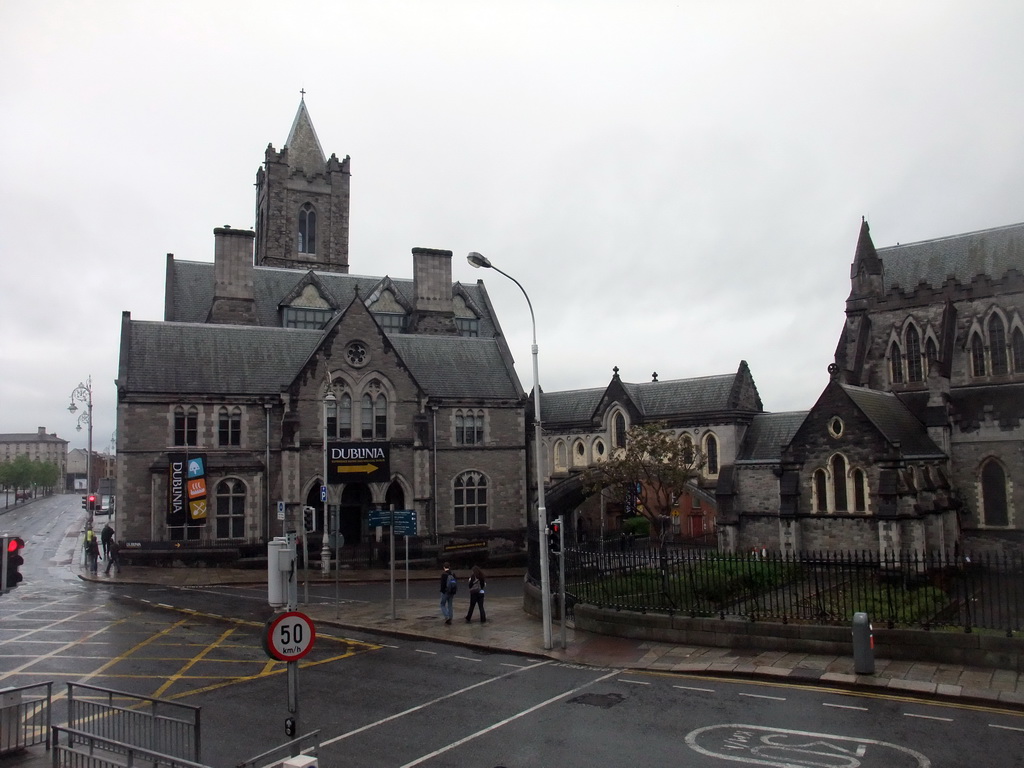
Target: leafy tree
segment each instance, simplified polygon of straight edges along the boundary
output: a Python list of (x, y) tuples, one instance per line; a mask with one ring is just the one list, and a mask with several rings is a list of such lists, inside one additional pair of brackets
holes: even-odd
[(695, 479), (704, 463), (704, 457), (688, 439), (678, 437), (661, 422), (634, 426), (626, 434), (625, 447), (616, 450), (608, 458), (589, 469), (583, 479), (584, 484), (592, 493), (610, 487), (623, 498), (632, 493), (637, 498), (636, 511), (651, 521), (651, 529), (657, 536), (659, 546), (663, 546), (669, 530), (673, 503)]

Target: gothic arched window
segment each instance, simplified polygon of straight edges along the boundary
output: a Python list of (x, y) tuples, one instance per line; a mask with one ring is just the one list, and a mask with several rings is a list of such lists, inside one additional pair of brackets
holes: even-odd
[(973, 333), (971, 340), (971, 349), (972, 375), (975, 377), (984, 377), (986, 373), (986, 367), (984, 345), (980, 336), (978, 333)]
[(197, 446), (198, 409), (194, 406), (190, 406), (187, 412), (183, 406), (176, 406), (174, 413), (174, 446)]
[(927, 365), (926, 373), (931, 373), (938, 360), (938, 356), (936, 344), (933, 338), (929, 337), (926, 341), (925, 354)]
[(922, 366), (919, 331), (912, 325), (907, 327), (906, 336), (906, 350), (907, 380), (910, 382), (920, 382), (923, 378), (923, 370)]
[(342, 395), (338, 402), (338, 420), (337, 435), (339, 438), (348, 439), (352, 437), (352, 398), (348, 393)]
[(846, 462), (844, 456), (836, 454), (832, 459), (831, 464), (833, 486), (834, 508), (837, 511), (844, 512), (848, 510), (847, 497), (847, 493)]
[(482, 474), (475, 471), (468, 471), (462, 473), (455, 478), (453, 490), (454, 526), (487, 525), (487, 478)]
[(998, 462), (994, 459), (989, 459), (983, 466), (981, 472), (981, 490), (984, 524), (988, 526), (1007, 526), (1009, 521), (1008, 516), (1006, 478), (1004, 471)]
[(562, 440), (556, 441), (554, 452), (554, 468), (555, 472), (564, 472), (568, 470), (567, 448), (566, 443)]
[(1024, 373), (1024, 332), (1019, 328), (1015, 328), (1012, 333), (1011, 338), (1011, 346), (1013, 358), (1013, 369), (1015, 373)]
[(238, 479), (231, 478), (220, 481), (216, 488), (216, 538), (220, 539), (233, 538), (231, 539), (245, 538), (245, 510), (246, 492), (244, 484)]
[(865, 512), (867, 508), (866, 505), (866, 478), (864, 472), (860, 469), (855, 469), (852, 473), (852, 478), (854, 497), (854, 511), (861, 512)]
[(818, 469), (814, 472), (813, 481), (813, 493), (814, 509), (818, 512), (826, 512), (828, 508), (827, 495), (827, 475), (823, 469)]
[(899, 346), (897, 342), (893, 341), (890, 347), (890, 374), (891, 382), (895, 384), (902, 383), (904, 379), (903, 372), (902, 354)]
[(626, 422), (622, 412), (618, 412), (614, 415), (613, 422), (613, 435), (612, 440), (614, 448), (625, 448), (626, 444)]
[(364, 393), (361, 402), (361, 435), (363, 439), (384, 439), (387, 435), (387, 401), (384, 393), (379, 393), (375, 397), (369, 393)]
[(705, 441), (705, 451), (707, 471), (708, 475), (717, 475), (719, 471), (718, 442), (714, 435), (709, 434)]
[(1004, 324), (998, 315), (992, 314), (988, 324), (989, 343), (991, 360), (991, 375), (1005, 375), (1009, 372)]
[(237, 406), (230, 410), (226, 407), (220, 407), (218, 415), (218, 444), (221, 446), (240, 446), (241, 412), (241, 408)]
[(307, 202), (300, 209), (298, 217), (298, 249), (299, 253), (316, 254), (316, 212), (312, 204)]

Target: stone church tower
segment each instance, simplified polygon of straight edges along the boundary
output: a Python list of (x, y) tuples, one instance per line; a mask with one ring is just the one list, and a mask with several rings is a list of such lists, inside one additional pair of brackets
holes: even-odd
[(257, 192), (255, 265), (345, 273), (349, 272), (350, 157), (340, 160), (333, 154), (326, 159), (303, 99), (300, 104), (285, 145), (279, 152), (268, 144), (264, 164), (255, 175)]

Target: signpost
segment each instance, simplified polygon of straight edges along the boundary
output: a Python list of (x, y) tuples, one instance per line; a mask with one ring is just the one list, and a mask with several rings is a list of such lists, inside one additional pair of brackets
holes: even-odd
[(268, 602), (275, 607), (285, 605), (286, 610), (266, 621), (262, 642), (266, 652), (271, 658), (287, 662), (288, 695), (288, 711), (295, 716), (286, 718), (285, 727), (286, 734), (290, 737), (296, 733), (299, 718), (298, 681), (298, 661), (312, 650), (316, 636), (314, 624), (308, 616), (296, 610), (294, 539), (290, 537), (281, 537), (269, 542), (268, 551)]
[(396, 619), (394, 588), (395, 567), (394, 569), (395, 554), (394, 537), (397, 534), (405, 537), (406, 586), (406, 599), (408, 599), (409, 563), (408, 548), (408, 537), (417, 534), (417, 514), (415, 510), (373, 509), (369, 510), (368, 522), (370, 527), (389, 527), (390, 551), (390, 571), (391, 593), (392, 619)]

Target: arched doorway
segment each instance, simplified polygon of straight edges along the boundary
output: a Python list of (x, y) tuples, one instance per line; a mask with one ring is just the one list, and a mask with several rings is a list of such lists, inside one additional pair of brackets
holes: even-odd
[(340, 509), (340, 531), (344, 538), (345, 546), (362, 544), (363, 523), (371, 506), (372, 498), (369, 487), (365, 484), (349, 484), (344, 487), (341, 498)]

